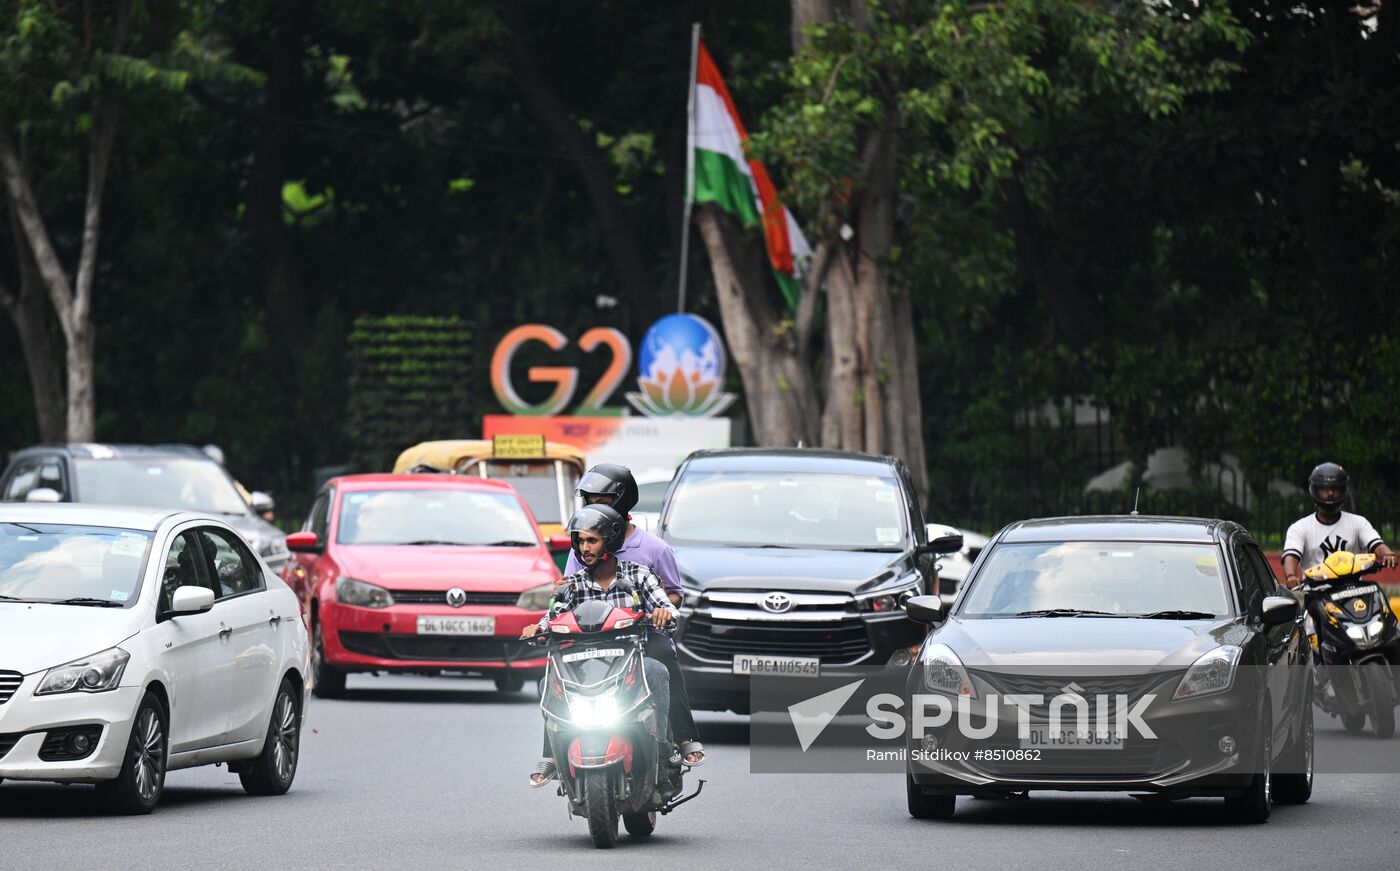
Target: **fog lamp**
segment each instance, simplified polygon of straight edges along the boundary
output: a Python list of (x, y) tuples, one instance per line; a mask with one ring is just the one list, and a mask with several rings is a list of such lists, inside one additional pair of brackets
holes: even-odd
[(1224, 755), (1233, 755), (1237, 749), (1237, 744), (1236, 740), (1233, 736), (1227, 735), (1220, 738), (1218, 744), (1219, 751)]

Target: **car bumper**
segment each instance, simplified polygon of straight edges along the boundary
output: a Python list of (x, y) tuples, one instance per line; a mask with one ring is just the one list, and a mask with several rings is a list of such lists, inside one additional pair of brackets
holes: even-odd
[[(12, 698), (0, 706), (0, 750), (13, 741), (8, 751), (0, 755), (0, 778), (8, 780), (33, 780), (79, 782), (99, 782), (116, 778), (120, 772), (136, 709), (142, 695), (142, 688), (125, 686), (103, 693), (69, 693), (35, 698), (33, 691), (42, 677), (40, 673), (27, 676)], [(94, 750), (87, 757), (78, 760), (46, 761), (39, 756), (48, 732), (66, 727), (87, 725), (102, 727)]]
[[(1003, 716), (993, 736), (972, 740), (953, 727), (930, 729), (931, 742), (911, 734), (907, 744), (910, 778), (928, 794), (982, 794), (1040, 790), (1145, 792), (1176, 797), (1234, 795), (1247, 787), (1257, 769), (1259, 708), (1253, 701), (1229, 695), (1179, 702), (1162, 699), (1142, 717), (1156, 737), (1150, 739), (1130, 734), (1119, 749), (1031, 749), (1022, 744), (1014, 717)], [(1220, 741), (1228, 735), (1236, 741), (1233, 753), (1223, 753)]]
[[(692, 708), (703, 710), (729, 710), (749, 714), (754, 706), (749, 675), (734, 673), (734, 655), (739, 654), (783, 656), (811, 656), (811, 652), (795, 651), (785, 652), (781, 648), (745, 649), (736, 643), (719, 655), (712, 645), (702, 652), (696, 650), (700, 645), (687, 643), (689, 628), (683, 614), (683, 621), (676, 640), (678, 654)], [(856, 655), (819, 655), (821, 677), (867, 677), (872, 667), (891, 665), (906, 669), (910, 661), (890, 662), (896, 656), (913, 658), (926, 629), (906, 618), (862, 620), (866, 646)], [(779, 637), (783, 624), (771, 623), (775, 637)], [(762, 621), (748, 621), (747, 626), (763, 626)]]
[[(511, 607), (470, 606), (458, 609), (448, 607), (399, 605), (377, 610), (325, 603), (319, 613), (327, 663), (346, 672), (462, 673), (491, 676), (519, 670), (528, 678), (542, 675), (547, 661), (538, 649), (519, 642), (522, 627), (537, 622), (542, 613)], [(494, 635), (418, 635), (418, 616), (454, 617), (489, 616), (496, 618)]]

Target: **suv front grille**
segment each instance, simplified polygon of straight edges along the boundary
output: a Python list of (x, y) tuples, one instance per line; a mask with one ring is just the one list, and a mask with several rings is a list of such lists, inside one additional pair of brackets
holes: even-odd
[(685, 622), (677, 641), (699, 657), (718, 660), (731, 658), (735, 654), (819, 657), (824, 664), (849, 663), (869, 653), (871, 648), (866, 628), (860, 620), (808, 622), (796, 620), (754, 620), (739, 622), (718, 621), (705, 614), (693, 614)]
[(492, 636), (475, 637), (465, 636), (422, 636), (405, 634), (371, 633), (340, 631), (339, 636), (341, 644), (352, 653), (386, 659), (439, 662), (493, 662), (541, 657), (543, 653), (533, 652), (529, 646), (521, 642)]
[[(389, 590), (396, 604), (422, 604), (447, 605), (446, 591), (436, 590)], [(520, 593), (498, 592), (473, 592), (468, 591), (463, 605), (512, 606), (519, 600)]]
[(14, 694), (23, 681), (23, 677), (20, 673), (12, 671), (0, 671), (0, 704), (7, 702)]

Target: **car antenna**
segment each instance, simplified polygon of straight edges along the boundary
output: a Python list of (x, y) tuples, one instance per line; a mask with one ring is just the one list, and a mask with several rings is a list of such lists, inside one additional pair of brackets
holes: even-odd
[(1139, 485), (1135, 492), (1135, 496), (1133, 508), (1129, 515), (1133, 516), (1139, 516), (1138, 505), (1141, 488)]

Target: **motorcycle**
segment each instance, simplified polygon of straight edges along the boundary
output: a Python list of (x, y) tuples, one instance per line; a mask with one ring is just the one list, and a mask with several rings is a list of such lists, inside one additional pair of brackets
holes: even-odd
[(659, 722), (643, 665), (649, 619), (642, 613), (594, 599), (549, 620), (547, 631), (530, 638), (530, 643), (548, 647), (548, 664), (541, 695), (541, 706), (560, 781), (559, 794), (568, 798), (570, 814), (586, 817), (595, 847), (608, 849), (617, 843), (619, 816), (628, 833), (635, 837), (651, 835), (658, 818), (699, 795), (704, 779), (692, 795), (682, 797), (684, 764), (669, 740), (658, 740), (666, 725)]
[(1380, 568), (1374, 555), (1338, 551), (1330, 555), (1325, 562), (1304, 571), (1305, 602), (1307, 609), (1307, 630), (1320, 665), (1318, 692), (1313, 697), (1320, 708), (1334, 718), (1340, 717), (1347, 732), (1356, 733), (1363, 729), (1368, 715), (1379, 738), (1390, 738), (1395, 732), (1396, 683), (1393, 668), (1400, 660), (1400, 635), (1396, 618), (1380, 586), (1362, 579)]

